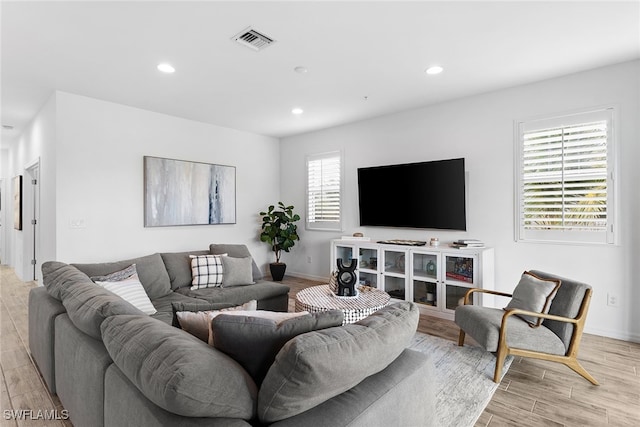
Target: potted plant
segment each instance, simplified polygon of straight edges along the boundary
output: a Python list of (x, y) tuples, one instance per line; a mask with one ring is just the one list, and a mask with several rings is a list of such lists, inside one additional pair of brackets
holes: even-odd
[(273, 280), (277, 281), (281, 281), (284, 276), (287, 264), (280, 262), (281, 251), (289, 252), (299, 238), (297, 231), (296, 221), (300, 220), (300, 216), (293, 213), (294, 206), (286, 206), (280, 201), (277, 208), (273, 205), (269, 206), (267, 211), (260, 212), (263, 221), (260, 236), (260, 240), (269, 244), (275, 255), (276, 260), (275, 263), (270, 263), (270, 269)]

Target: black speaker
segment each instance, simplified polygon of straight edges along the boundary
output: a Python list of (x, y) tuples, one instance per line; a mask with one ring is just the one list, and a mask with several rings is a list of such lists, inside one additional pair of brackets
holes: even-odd
[(355, 283), (356, 285), (356, 277), (355, 270), (357, 266), (357, 259), (350, 259), (349, 264), (345, 266), (343, 262), (342, 258), (338, 258), (337, 261), (338, 272), (337, 277), (338, 285), (338, 289), (337, 296), (355, 296), (356, 294)]

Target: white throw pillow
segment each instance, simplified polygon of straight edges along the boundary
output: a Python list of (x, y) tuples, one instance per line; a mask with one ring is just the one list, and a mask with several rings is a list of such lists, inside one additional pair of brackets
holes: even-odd
[(206, 342), (210, 342), (211, 321), (219, 314), (223, 313), (227, 314), (233, 311), (241, 311), (246, 314), (247, 311), (252, 311), (257, 310), (257, 300), (251, 300), (239, 306), (230, 307), (218, 310), (196, 311), (197, 312), (185, 311), (180, 311), (176, 312), (176, 315), (181, 328), (185, 331)]
[(151, 315), (157, 312), (145, 291), (139, 279), (137, 274), (135, 274), (123, 280), (115, 281), (95, 281), (96, 284), (112, 292), (128, 302), (146, 314)]
[(192, 282), (191, 290), (195, 290), (211, 287), (221, 287), (223, 280), (223, 266), (221, 258), (222, 256), (226, 256), (226, 254), (219, 255), (190, 255), (191, 260)]

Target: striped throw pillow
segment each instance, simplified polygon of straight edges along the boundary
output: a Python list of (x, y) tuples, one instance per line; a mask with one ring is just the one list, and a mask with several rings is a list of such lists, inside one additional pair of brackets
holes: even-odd
[(112, 292), (131, 304), (146, 314), (151, 315), (157, 312), (145, 291), (139, 279), (137, 274), (135, 274), (123, 280), (115, 281), (95, 281), (96, 284)]
[(226, 256), (226, 254), (222, 254), (218, 255), (190, 255), (191, 260), (192, 282), (191, 290), (195, 290), (211, 287), (221, 287), (223, 280), (223, 266), (221, 258), (222, 256)]

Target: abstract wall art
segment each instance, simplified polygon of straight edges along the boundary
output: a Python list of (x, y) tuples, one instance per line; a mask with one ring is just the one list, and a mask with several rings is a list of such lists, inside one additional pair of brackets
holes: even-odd
[(144, 227), (152, 227), (190, 225), (227, 224), (236, 224), (236, 167), (205, 163), (144, 156)]

